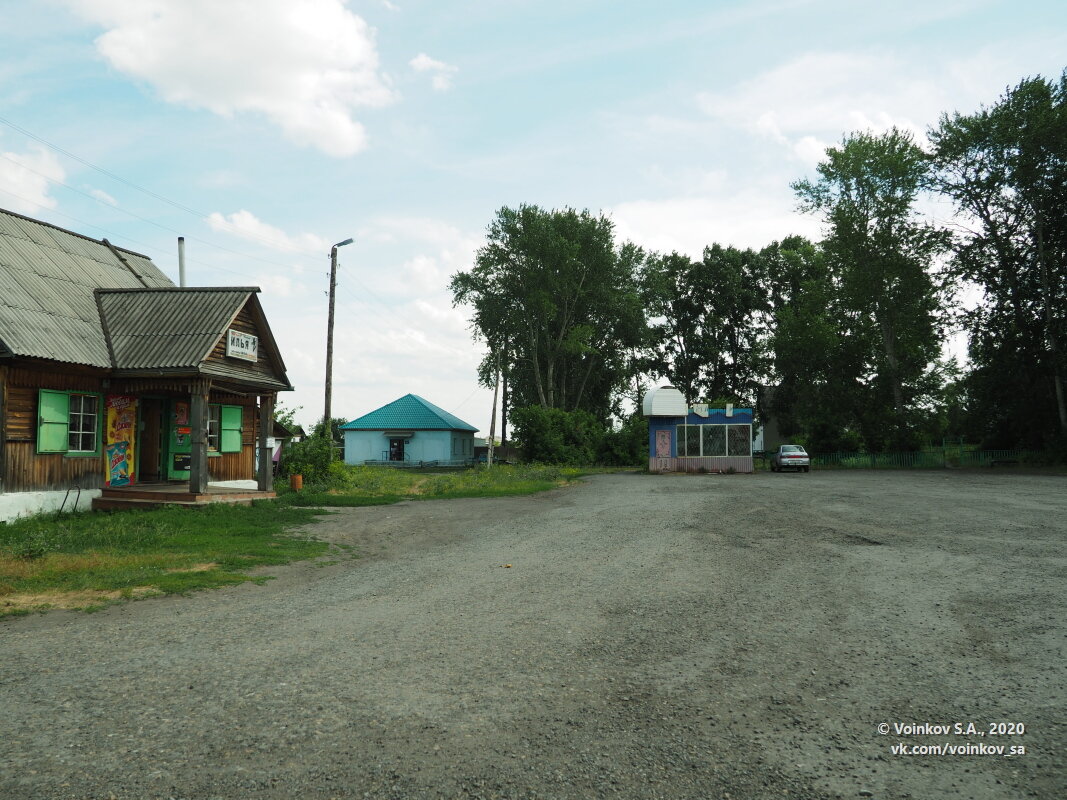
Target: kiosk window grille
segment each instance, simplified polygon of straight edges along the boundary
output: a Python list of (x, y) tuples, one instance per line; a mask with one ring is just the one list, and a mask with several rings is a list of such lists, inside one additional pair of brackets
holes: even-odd
[(705, 457), (712, 456), (726, 456), (726, 425), (708, 425), (701, 426), (702, 432), (702, 438), (703, 454)]
[(728, 425), (728, 437), (729, 455), (734, 456), (751, 456), (751, 425)]

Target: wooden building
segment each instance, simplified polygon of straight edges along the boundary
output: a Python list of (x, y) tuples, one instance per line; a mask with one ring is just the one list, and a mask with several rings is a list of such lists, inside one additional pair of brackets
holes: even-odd
[[(95, 505), (105, 507), (109, 497), (136, 501), (135, 491), (153, 489), (189, 502), (210, 499), (209, 482), (257, 479), (257, 495), (272, 494), (270, 449), (266, 450), (276, 393), (292, 388), (254, 287), (177, 288), (146, 256), (0, 209), (0, 498), (13, 493), (103, 490)], [(266, 449), (257, 473), (255, 447)], [(236, 499), (223, 492), (215, 491), (216, 499)]]

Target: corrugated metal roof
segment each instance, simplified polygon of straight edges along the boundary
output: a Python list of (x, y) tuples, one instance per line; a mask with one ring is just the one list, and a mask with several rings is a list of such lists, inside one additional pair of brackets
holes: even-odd
[(227, 326), (255, 290), (248, 287), (228, 288), (180, 288), (128, 290), (119, 291), (102, 289), (97, 293), (101, 311), (111, 342), (117, 369), (169, 368), (197, 368), (225, 331)]
[(173, 287), (173, 283), (145, 256), (119, 248), (120, 260), (105, 243), (0, 209), (0, 339), (11, 354), (109, 368), (110, 360), (93, 292), (97, 288)]
[(477, 431), (474, 427), (417, 395), (407, 394), (391, 403), (343, 425), (341, 429), (354, 430), (377, 430), (400, 429), (423, 430), (462, 430)]

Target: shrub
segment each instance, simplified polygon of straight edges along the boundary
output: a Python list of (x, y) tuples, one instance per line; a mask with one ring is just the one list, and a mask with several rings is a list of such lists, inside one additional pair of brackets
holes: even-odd
[(515, 409), (512, 415), (515, 437), (519, 442), (525, 461), (569, 465), (590, 465), (596, 461), (604, 436), (604, 427), (591, 413), (580, 410), (570, 412), (537, 406)]
[(649, 446), (649, 434), (648, 419), (639, 413), (636, 413), (623, 422), (622, 426), (617, 430), (608, 431), (603, 436), (597, 462), (606, 466), (632, 466), (647, 465)]
[(312, 436), (304, 441), (291, 443), (283, 452), (279, 466), (279, 473), (283, 475), (301, 474), (306, 483), (314, 485), (327, 484), (330, 478), (332, 464), (338, 460), (339, 455), (328, 439), (321, 436)]

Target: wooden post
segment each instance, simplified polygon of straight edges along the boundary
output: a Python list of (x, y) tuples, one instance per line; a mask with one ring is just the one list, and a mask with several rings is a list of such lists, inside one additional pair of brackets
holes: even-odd
[(207, 436), (210, 381), (191, 386), (192, 392), (190, 408), (191, 447), (190, 493), (203, 494), (207, 492), (209, 475), (208, 470), (208, 449)]
[(487, 468), (491, 468), (493, 464), (497, 407), (498, 392), (500, 380), (500, 368), (499, 359), (497, 359), (494, 381), (494, 391), (488, 444), (487, 451)]
[(7, 366), (0, 366), (0, 493), (5, 492), (5, 478), (6, 474), (5, 451), (5, 442), (7, 438), (7, 426), (6, 422), (7, 414)]
[(259, 449), (258, 478), (258, 490), (268, 492), (273, 490), (273, 472), (272, 449), (268, 444), (268, 434), (272, 433), (273, 423), (273, 414), (276, 394), (269, 394), (260, 396), (258, 445)]

